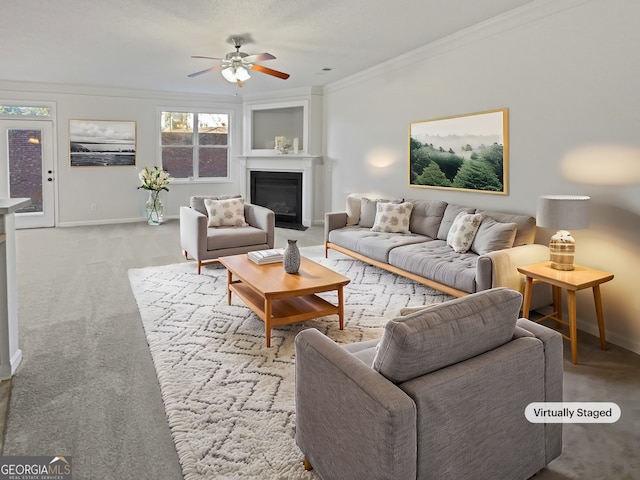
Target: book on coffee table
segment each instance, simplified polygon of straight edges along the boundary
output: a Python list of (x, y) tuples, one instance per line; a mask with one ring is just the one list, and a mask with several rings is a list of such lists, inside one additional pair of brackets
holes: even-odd
[(247, 257), (255, 263), (261, 265), (273, 263), (282, 262), (283, 258), (284, 249), (270, 249), (266, 250), (254, 251), (247, 253)]

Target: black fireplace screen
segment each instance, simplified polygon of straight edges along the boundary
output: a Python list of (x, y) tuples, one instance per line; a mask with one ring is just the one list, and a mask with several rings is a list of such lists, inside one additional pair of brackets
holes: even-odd
[(302, 225), (302, 173), (296, 172), (251, 171), (250, 174), (251, 203), (267, 207), (275, 212), (276, 220), (276, 224), (280, 226), (295, 225)]

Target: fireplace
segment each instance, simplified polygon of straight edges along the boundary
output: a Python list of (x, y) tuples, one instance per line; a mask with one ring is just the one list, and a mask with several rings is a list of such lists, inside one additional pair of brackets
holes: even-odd
[(303, 174), (299, 172), (269, 171), (260, 171), (252, 170), (250, 174), (250, 195), (251, 203), (263, 206), (275, 211), (276, 226), (283, 228), (302, 230), (306, 229), (302, 223)]
[[(310, 227), (314, 220), (314, 198), (316, 194), (316, 167), (320, 165), (323, 157), (315, 156), (276, 155), (272, 154), (263, 156), (248, 156), (238, 157), (240, 194), (254, 204), (253, 195), (257, 192), (252, 192), (251, 179), (253, 172), (290, 173), (297, 173), (302, 175), (302, 201), (301, 222), (304, 227)], [(323, 216), (324, 212), (318, 215)], [(291, 221), (289, 225), (294, 225)]]

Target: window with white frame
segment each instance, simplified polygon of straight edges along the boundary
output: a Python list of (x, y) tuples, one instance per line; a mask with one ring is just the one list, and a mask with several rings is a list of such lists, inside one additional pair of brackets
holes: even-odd
[(230, 113), (221, 113), (190, 111), (181, 108), (180, 111), (161, 111), (161, 158), (163, 168), (169, 172), (173, 178), (180, 179), (222, 180), (230, 178), (229, 157), (229, 131)]

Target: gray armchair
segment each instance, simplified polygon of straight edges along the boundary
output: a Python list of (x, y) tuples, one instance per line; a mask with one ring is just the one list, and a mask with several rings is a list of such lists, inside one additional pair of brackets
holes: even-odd
[(296, 336), (296, 441), (305, 456), (305, 468), (314, 468), (323, 479), (434, 479), (528, 479), (560, 455), (562, 447), (562, 424), (530, 424), (525, 417), (525, 407), (531, 402), (562, 401), (563, 363), (561, 335), (548, 328), (518, 317), (522, 299), (520, 293), (504, 288), (496, 288), (457, 299), (389, 321), (380, 340), (340, 346), (315, 329), (304, 330)]
[(186, 258), (191, 257), (197, 261), (197, 270), (199, 275), (204, 263), (215, 262), (219, 257), (244, 253), (257, 250), (270, 249), (274, 247), (275, 230), (275, 216), (274, 212), (264, 207), (244, 202), (244, 211), (246, 226), (234, 226), (208, 227), (208, 218), (204, 203), (204, 199), (223, 200), (231, 197), (194, 196), (190, 198), (190, 207), (184, 206), (180, 208), (180, 237), (181, 247)]

